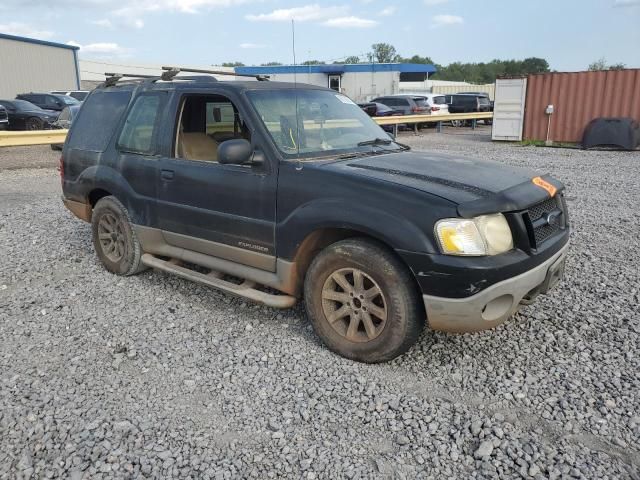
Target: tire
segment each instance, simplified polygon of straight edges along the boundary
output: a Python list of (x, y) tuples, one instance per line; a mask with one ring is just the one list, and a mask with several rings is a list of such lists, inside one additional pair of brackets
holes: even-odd
[(492, 125), (492, 120), (490, 119), (485, 119), (484, 122), (485, 125)]
[(106, 196), (99, 200), (93, 210), (92, 217), (92, 237), (97, 256), (108, 271), (117, 275), (126, 276), (137, 274), (147, 268), (141, 261), (142, 249), (131, 223), (128, 212), (119, 200), (112, 196)]
[(33, 130), (42, 130), (44, 125), (43, 121), (39, 118), (35, 117), (32, 117), (26, 120), (25, 126), (26, 130), (32, 131)]
[[(327, 247), (315, 257), (305, 276), (304, 293), (307, 311), (315, 331), (330, 350), (346, 358), (367, 363), (376, 363), (388, 361), (404, 353), (415, 343), (424, 327), (426, 317), (419, 293), (409, 270), (388, 249), (376, 242), (363, 238), (343, 240)], [(356, 277), (362, 278), (360, 283)], [(369, 299), (365, 297), (368, 291)]]

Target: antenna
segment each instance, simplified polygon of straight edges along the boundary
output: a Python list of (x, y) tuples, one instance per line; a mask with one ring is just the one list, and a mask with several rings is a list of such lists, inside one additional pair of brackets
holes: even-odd
[[(294, 74), (294, 85), (295, 107), (296, 133), (296, 145), (298, 160), (300, 163), (300, 127), (298, 105), (297, 78), (296, 50), (295, 49), (295, 21), (292, 17), (291, 23), (292, 27), (292, 50), (293, 54)], [(301, 164), (299, 164), (298, 168), (301, 168)]]

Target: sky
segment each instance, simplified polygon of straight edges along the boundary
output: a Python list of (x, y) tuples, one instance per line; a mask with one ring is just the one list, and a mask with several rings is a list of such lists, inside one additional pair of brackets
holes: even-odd
[(0, 32), (81, 46), (80, 58), (126, 63), (144, 62), (177, 65), (218, 65), (223, 62), (238, 61), (251, 65), (274, 61), (293, 64), (291, 19), (295, 19), (297, 63), (312, 59), (333, 62), (354, 54), (365, 58), (373, 43), (384, 42), (392, 44), (402, 56), (409, 57), (415, 54), (431, 57), (436, 63), (467, 62), (485, 62), (494, 59), (521, 59), (533, 56), (546, 58), (552, 69), (560, 71), (584, 70), (591, 62), (604, 57), (609, 64), (625, 63), (627, 67), (640, 67), (640, 0), (338, 0), (327, 2), (308, 0), (0, 0)]

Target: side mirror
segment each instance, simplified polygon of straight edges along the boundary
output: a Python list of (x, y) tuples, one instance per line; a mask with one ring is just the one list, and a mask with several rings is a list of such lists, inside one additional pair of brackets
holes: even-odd
[(218, 147), (218, 162), (221, 164), (245, 165), (250, 163), (253, 155), (253, 149), (250, 142), (244, 139), (233, 139), (222, 142)]

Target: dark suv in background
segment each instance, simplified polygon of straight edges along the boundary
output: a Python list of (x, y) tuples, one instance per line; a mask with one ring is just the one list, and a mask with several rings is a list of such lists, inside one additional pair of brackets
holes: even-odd
[(43, 109), (49, 110), (62, 111), (67, 106), (80, 104), (80, 102), (74, 98), (69, 96), (44, 93), (29, 93), (25, 94), (20, 94), (16, 96), (16, 99), (25, 100)]
[[(488, 112), (492, 111), (489, 97), (484, 94), (453, 94), (451, 95), (446, 95), (446, 101), (449, 106), (449, 113), (461, 113), (484, 112)], [(469, 124), (470, 120), (452, 120), (451, 123), (455, 126), (461, 126)], [(484, 120), (484, 124), (491, 124), (491, 120)]]
[(401, 112), (405, 115), (423, 115), (430, 114), (431, 110), (425, 97), (413, 95), (395, 95), (393, 96), (386, 96), (373, 99), (372, 102), (381, 103), (397, 111)]

